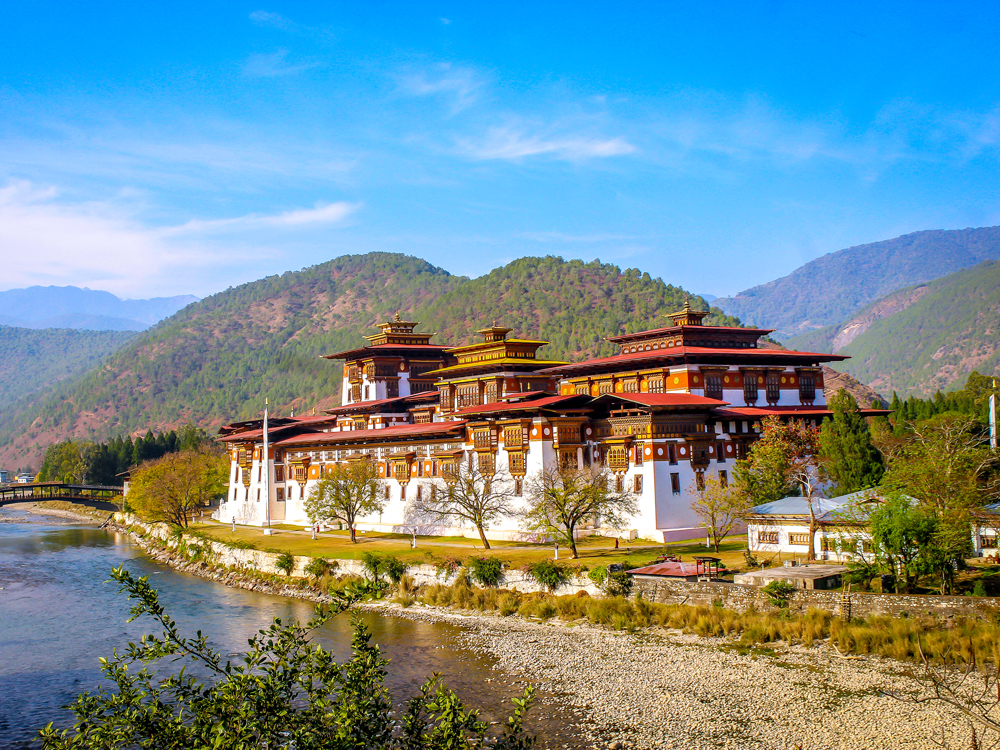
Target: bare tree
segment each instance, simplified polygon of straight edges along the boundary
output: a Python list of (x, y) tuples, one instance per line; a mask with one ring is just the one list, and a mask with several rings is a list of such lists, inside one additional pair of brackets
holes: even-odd
[(703, 481), (700, 487), (696, 486), (688, 492), (693, 496), (691, 508), (702, 521), (712, 541), (716, 554), (720, 549), (720, 544), (739, 522), (745, 518), (750, 508), (749, 498), (737, 485), (723, 484), (718, 476), (711, 476)]
[(376, 466), (371, 460), (364, 459), (335, 467), (331, 475), (323, 479), (312, 488), (304, 504), (304, 508), (312, 523), (329, 523), (337, 519), (346, 524), (349, 530), (352, 543), (356, 543), (356, 522), (359, 517), (381, 511), (385, 504), (380, 491), (381, 485)]
[(513, 480), (504, 472), (487, 473), (481, 470), (476, 462), (467, 459), (459, 467), (457, 472), (445, 474), (446, 488), (439, 492), (435, 486), (431, 493), (413, 501), (413, 511), (418, 515), (441, 521), (452, 520), (467, 521), (475, 526), (485, 549), (491, 548), (484, 531), (501, 518), (515, 515)]
[(613, 474), (592, 467), (588, 469), (576, 469), (549, 467), (541, 472), (529, 485), (529, 504), (523, 515), (529, 528), (546, 531), (571, 547), (573, 559), (578, 558), (575, 534), (578, 527), (586, 521), (599, 519), (613, 527), (619, 527), (624, 524), (626, 518), (636, 513), (636, 500), (634, 494), (623, 487), (619, 490)]

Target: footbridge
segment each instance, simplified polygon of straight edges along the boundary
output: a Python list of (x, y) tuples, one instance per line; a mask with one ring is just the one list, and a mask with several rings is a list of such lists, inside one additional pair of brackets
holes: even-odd
[(71, 484), (60, 482), (40, 482), (42, 483), (0, 485), (0, 506), (12, 503), (25, 502), (39, 502), (57, 500), (75, 503), (106, 510), (119, 510), (123, 495), (123, 487), (115, 486)]

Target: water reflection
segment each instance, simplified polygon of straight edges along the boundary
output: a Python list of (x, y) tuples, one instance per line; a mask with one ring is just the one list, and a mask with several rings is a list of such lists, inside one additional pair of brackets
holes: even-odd
[[(177, 621), (181, 631), (192, 635), (198, 628), (211, 636), (213, 646), (225, 654), (236, 654), (246, 649), (247, 639), (274, 619), (307, 621), (314, 609), (309, 603), (227, 587), (165, 568), (148, 558), (124, 536), (86, 526), (0, 523), (0, 747), (27, 748), (37, 729), (49, 721), (66, 724), (71, 716), (60, 709), (83, 690), (94, 690), (101, 679), (97, 658), (151, 630), (151, 621), (126, 624), (128, 604), (108, 579), (109, 569), (124, 562), (134, 575), (149, 575), (168, 611)], [(521, 691), (519, 687), (501, 684), (490, 660), (460, 647), (457, 628), (448, 625), (366, 614), (360, 615), (391, 662), (387, 683), (397, 701), (413, 695), (431, 672), (440, 672), (448, 684), (483, 711), (484, 720), (504, 720), (509, 697)], [(321, 627), (318, 640), (343, 658), (350, 652), (350, 617), (342, 615)], [(535, 726), (552, 739), (561, 736), (562, 719), (556, 707), (548, 703), (535, 712)], [(574, 747), (573, 743), (559, 737), (557, 747)], [(11, 510), (0, 509), (0, 517), (15, 515)]]

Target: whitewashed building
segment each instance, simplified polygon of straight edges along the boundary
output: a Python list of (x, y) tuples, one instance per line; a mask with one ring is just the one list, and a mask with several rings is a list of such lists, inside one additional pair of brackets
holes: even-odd
[[(231, 454), (230, 492), (215, 518), (240, 524), (309, 523), (302, 504), (313, 486), (336, 464), (364, 457), (376, 462), (386, 490), (384, 511), (364, 519), (358, 528), (409, 533), (475, 534), (475, 530), (429, 526), (413, 515), (413, 501), (424, 493), (444, 490), (444, 474), (471, 460), (482, 470), (508, 477), (516, 496), (524, 498), (530, 481), (546, 466), (606, 468), (619, 486), (635, 492), (639, 510), (624, 529), (603, 529), (595, 518), (596, 531), (663, 542), (704, 537), (691, 506), (693, 488), (713, 474), (727, 481), (732, 465), (757, 437), (759, 421), (769, 415), (817, 422), (831, 415), (824, 402), (821, 364), (844, 356), (763, 348), (758, 341), (768, 330), (703, 325), (705, 314), (685, 307), (663, 328), (607, 338), (620, 349), (615, 355), (574, 363), (540, 359), (536, 353), (547, 342), (509, 337), (511, 330), (495, 324), (478, 332), (483, 341), (459, 348), (430, 344), (431, 334), (414, 333), (416, 323), (395, 317), (361, 347), (327, 357), (345, 361), (341, 405), (318, 416), (270, 419), (268, 456), (263, 456), (263, 425), (260, 419), (231, 424), (220, 432)], [(520, 538), (529, 536), (513, 516), (489, 531), (494, 538)]]

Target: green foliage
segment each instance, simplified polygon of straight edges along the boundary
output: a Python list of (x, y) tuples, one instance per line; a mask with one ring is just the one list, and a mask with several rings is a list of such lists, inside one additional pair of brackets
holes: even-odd
[(788, 607), (790, 596), (795, 592), (795, 586), (787, 581), (779, 580), (775, 580), (762, 587), (761, 591), (765, 594), (772, 605), (780, 609), (784, 609)]
[(469, 570), (473, 580), (483, 586), (496, 587), (503, 581), (504, 575), (504, 562), (500, 558), (494, 557), (469, 557), (465, 563)]
[(358, 517), (382, 511), (385, 501), (375, 464), (368, 460), (352, 462), (349, 466), (335, 465), (333, 472), (314, 486), (305, 501), (304, 508), (312, 523), (331, 523), (338, 520), (347, 524), (352, 542), (356, 543), (356, 522)]
[(601, 586), (605, 581), (608, 574), (608, 570), (606, 565), (600, 565), (588, 571), (588, 578), (599, 586)]
[(224, 494), (229, 471), (228, 456), (203, 450), (186, 450), (166, 455), (159, 459), (143, 464), (133, 475), (128, 496), (129, 505), (143, 520), (169, 523), (186, 527), (190, 518), (196, 509), (203, 507)]
[(610, 596), (628, 597), (631, 593), (633, 588), (633, 578), (624, 571), (608, 572), (604, 585), (605, 592)]
[(890, 418), (893, 434), (897, 437), (905, 437), (911, 434), (916, 423), (947, 414), (969, 416), (984, 425), (988, 422), (988, 398), (991, 393), (1000, 393), (992, 387), (994, 378), (982, 375), (976, 371), (972, 371), (968, 376), (965, 387), (960, 390), (948, 393), (936, 392), (933, 396), (926, 398), (910, 397), (903, 401), (895, 391), (889, 407), (893, 412)]
[(371, 582), (376, 584), (387, 581), (393, 584), (398, 584), (408, 568), (408, 564), (393, 555), (367, 552), (361, 553), (361, 560)]
[(288, 552), (284, 552), (279, 555), (274, 564), (276, 569), (282, 572), (287, 576), (290, 575), (295, 566), (294, 557)]
[[(344, 256), (304, 270), (271, 277), (226, 290), (192, 304), (131, 340), (97, 369), (60, 394), (21, 408), (0, 427), (0, 444), (16, 440), (27, 446), (41, 433), (85, 434), (81, 414), (95, 412), (109, 415), (94, 437), (133, 432), (148, 425), (170, 425), (183, 418), (206, 428), (258, 416), (266, 392), (277, 415), (326, 400), (341, 387), (341, 367), (319, 356), (358, 346), (373, 324), (397, 310), (421, 322), (423, 329), (440, 331), (437, 341), (456, 345), (472, 342), (476, 329), (502, 312), (503, 322), (524, 337), (539, 337), (553, 342), (539, 354), (550, 359), (608, 354), (614, 349), (603, 337), (661, 325), (660, 315), (682, 308), (687, 293), (639, 271), (596, 262), (565, 261), (559, 258), (522, 258), (475, 280), (454, 276), (419, 259), (394, 253)], [(717, 310), (708, 322), (738, 323)], [(709, 309), (703, 298), (692, 296), (692, 308)]]
[(304, 568), (304, 572), (311, 577), (318, 580), (335, 571), (340, 564), (336, 561), (331, 561), (324, 558), (311, 558)]
[[(434, 677), (408, 703), (398, 723), (393, 715), (393, 702), (384, 683), (386, 663), (362, 622), (355, 619), (351, 658), (339, 664), (330, 652), (311, 642), (310, 634), (334, 614), (349, 607), (351, 599), (338, 597), (333, 611), (320, 609), (308, 625), (283, 624), (278, 619), (251, 639), (249, 651), (234, 663), (209, 647), (208, 636), (199, 633), (192, 639), (183, 637), (158, 600), (146, 577), (135, 579), (122, 567), (111, 574), (133, 602), (130, 621), (148, 614), (162, 629), (161, 636), (149, 635), (108, 659), (101, 659), (103, 673), (116, 689), (81, 694), (70, 707), (76, 718), (72, 730), (57, 730), (51, 723), (39, 733), (43, 750), (124, 750), (137, 747), (243, 749), (250, 748), (295, 748), (299, 750), (356, 750), (369, 747), (387, 750), (451, 750), (455, 748), (525, 750), (535, 743), (522, 726), (534, 695), (530, 687), (514, 704), (514, 712), (495, 740), (487, 737), (487, 725)], [(197, 665), (210, 681), (202, 683), (184, 668), (172, 675), (151, 666), (181, 660)]]
[(833, 419), (825, 419), (819, 435), (820, 459), (825, 473), (835, 485), (828, 490), (831, 496), (845, 495), (860, 490), (878, 486), (884, 472), (882, 455), (872, 442), (868, 426), (859, 411), (857, 403), (852, 395), (841, 389), (830, 401)]
[(570, 577), (570, 573), (567, 567), (551, 560), (544, 560), (528, 564), (525, 571), (539, 584), (544, 586), (550, 591), (554, 590), (568, 582)]
[(984, 597), (988, 596), (988, 594), (984, 582), (980, 579), (975, 582), (971, 595), (975, 597)]

